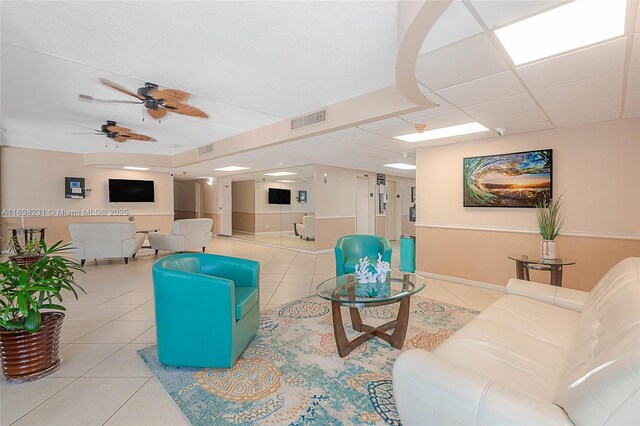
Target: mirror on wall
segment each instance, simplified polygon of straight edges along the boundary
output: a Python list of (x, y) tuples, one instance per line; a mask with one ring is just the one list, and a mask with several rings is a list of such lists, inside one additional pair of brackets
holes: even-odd
[(232, 236), (238, 239), (308, 251), (315, 251), (315, 226), (314, 165), (306, 165), (233, 175), (231, 180), (232, 190)]

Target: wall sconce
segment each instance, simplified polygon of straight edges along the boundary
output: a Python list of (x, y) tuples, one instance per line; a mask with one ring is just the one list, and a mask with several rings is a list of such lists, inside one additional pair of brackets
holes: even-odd
[(327, 173), (324, 173), (324, 182), (326, 185), (327, 181)]

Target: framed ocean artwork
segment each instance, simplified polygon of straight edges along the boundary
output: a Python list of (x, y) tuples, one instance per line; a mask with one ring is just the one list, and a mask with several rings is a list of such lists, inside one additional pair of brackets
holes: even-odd
[(538, 200), (550, 200), (552, 196), (552, 149), (465, 158), (463, 160), (463, 207), (516, 207), (533, 208)]

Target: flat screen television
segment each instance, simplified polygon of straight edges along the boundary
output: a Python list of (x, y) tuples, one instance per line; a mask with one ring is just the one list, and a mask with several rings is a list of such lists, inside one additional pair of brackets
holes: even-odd
[(283, 204), (287, 205), (291, 204), (291, 190), (287, 189), (269, 188), (268, 193), (268, 204)]
[(155, 202), (154, 185), (154, 181), (141, 180), (109, 179), (109, 202)]

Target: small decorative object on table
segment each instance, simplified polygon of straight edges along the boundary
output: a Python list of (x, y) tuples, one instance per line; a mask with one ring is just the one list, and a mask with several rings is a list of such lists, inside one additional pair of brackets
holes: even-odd
[(379, 252), (376, 266), (372, 265), (367, 257), (360, 257), (359, 264), (355, 266), (355, 273), (358, 280), (361, 285), (356, 288), (356, 297), (388, 297), (390, 290), (388, 279), (389, 273), (391, 268), (389, 262), (382, 261), (382, 256)]
[(536, 203), (536, 215), (539, 227), (539, 230), (543, 240), (540, 244), (540, 256), (544, 259), (556, 259), (556, 245), (555, 238), (557, 237), (564, 222), (563, 212), (562, 195), (555, 200), (551, 200), (544, 197)]

